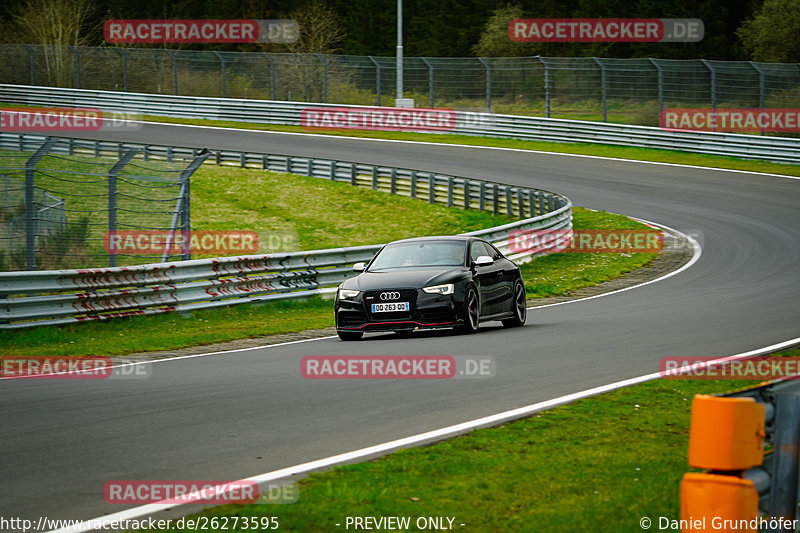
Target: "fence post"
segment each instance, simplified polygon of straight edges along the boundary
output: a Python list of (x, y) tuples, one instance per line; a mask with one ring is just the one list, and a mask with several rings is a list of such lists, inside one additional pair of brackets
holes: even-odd
[(222, 55), (218, 51), (214, 51), (214, 54), (219, 58), (221, 67), (220, 76), (221, 74), (221, 90), (222, 98), (226, 98), (226, 74), (225, 61)]
[(37, 226), (35, 195), (35, 167), (38, 163), (49, 151), (58, 139), (53, 137), (48, 137), (42, 145), (25, 163), (25, 183), (24, 187), (25, 209), (26, 247), (26, 270), (31, 271), (36, 270), (36, 261), (35, 250)]
[(602, 98), (603, 118), (603, 122), (607, 122), (607, 98), (606, 75), (606, 70), (604, 65), (598, 58), (594, 57), (592, 58), (597, 64), (601, 70), (601, 88)]
[[(708, 68), (711, 74), (711, 95), (712, 111), (716, 111), (716, 72), (714, 68), (710, 64), (706, 59), (699, 60)], [(716, 131), (716, 127), (715, 125), (714, 131)]]
[(658, 82), (659, 115), (663, 112), (664, 102), (663, 79), (663, 72), (661, 66), (652, 58), (648, 58), (650, 62), (654, 65), (657, 70)]
[(34, 52), (31, 46), (27, 44), (22, 45), (28, 50), (30, 57), (30, 85), (36, 85), (35, 80), (35, 57)]
[(270, 63), (271, 88), (271, 98), (274, 102), (276, 99), (276, 85), (275, 66), (273, 58), (271, 57), (269, 53), (264, 52), (263, 55), (267, 58)]
[[(759, 76), (759, 106), (762, 111), (765, 107), (765, 74), (762, 68), (758, 66), (754, 61), (749, 61), (750, 65), (758, 72)], [(761, 136), (766, 135), (764, 130), (762, 127), (761, 132)]]
[(81, 89), (80, 63), (80, 56), (78, 51), (74, 45), (68, 45), (75, 55), (75, 60), (76, 82), (76, 88)]
[(492, 114), (491, 103), (491, 68), (489, 64), (482, 58), (478, 56), (478, 59), (484, 66), (486, 70), (486, 90), (487, 112)]
[(322, 54), (316, 53), (317, 58), (319, 59), (321, 63), (323, 68), (322, 91), (322, 102), (327, 104), (327, 62), (325, 58)]
[(378, 62), (377, 62), (372, 55), (367, 57), (372, 61), (375, 66), (376, 70), (376, 85), (377, 101), (377, 105), (380, 106), (381, 104), (381, 68)]
[(117, 177), (124, 166), (128, 164), (139, 151), (139, 149), (130, 149), (113, 165), (108, 174), (108, 242), (109, 246), (108, 255), (109, 267), (114, 267), (118, 266), (117, 255), (116, 251), (112, 251), (112, 237), (116, 235), (117, 227)]
[(115, 48), (121, 55), (123, 59), (123, 88), (124, 92), (128, 92), (128, 75), (127, 60), (127, 56), (122, 48)]
[(178, 94), (178, 87), (177, 64), (177, 59), (175, 53), (171, 50), (165, 47), (164, 51), (171, 57), (173, 66), (173, 75), (174, 95), (177, 96)]
[(429, 97), (430, 103), (429, 107), (434, 109), (434, 72), (433, 65), (424, 57), (419, 58), (428, 66), (429, 74)]
[(537, 55), (537, 57), (544, 67), (545, 71), (544, 81), (545, 95), (545, 106), (546, 118), (550, 118), (551, 110), (550, 100), (551, 92), (550, 74), (550, 70), (549, 66), (542, 57)]

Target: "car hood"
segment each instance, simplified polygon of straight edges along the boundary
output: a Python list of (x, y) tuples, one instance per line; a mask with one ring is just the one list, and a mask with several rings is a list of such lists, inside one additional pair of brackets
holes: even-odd
[(447, 269), (437, 268), (410, 268), (394, 269), (372, 272), (363, 272), (353, 278), (348, 279), (342, 284), (342, 288), (353, 289), (363, 291), (390, 288), (420, 288), (440, 284), (451, 283), (469, 272), (465, 267), (452, 267)]

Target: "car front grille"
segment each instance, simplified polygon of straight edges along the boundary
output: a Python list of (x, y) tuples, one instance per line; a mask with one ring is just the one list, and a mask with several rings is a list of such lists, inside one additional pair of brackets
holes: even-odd
[[(366, 291), (364, 295), (364, 301), (368, 318), (371, 321), (385, 321), (410, 320), (416, 307), (417, 293), (417, 289), (383, 289), (376, 291)], [(377, 303), (390, 303), (393, 302), (409, 302), (409, 311), (395, 312), (384, 312), (372, 313), (372, 304)], [(380, 294), (386, 292), (398, 292), (400, 297), (396, 299), (386, 300), (380, 298)]]

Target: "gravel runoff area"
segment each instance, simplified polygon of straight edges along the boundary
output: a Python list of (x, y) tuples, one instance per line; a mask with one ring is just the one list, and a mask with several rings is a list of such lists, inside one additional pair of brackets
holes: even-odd
[[(582, 299), (612, 292), (644, 283), (658, 278), (678, 269), (692, 259), (693, 251), (688, 240), (680, 236), (665, 232), (665, 243), (664, 248), (657, 258), (645, 266), (630, 272), (618, 278), (589, 287), (579, 289), (568, 295), (555, 297), (530, 299), (526, 302), (529, 308)], [(323, 337), (337, 336), (334, 326), (329, 328), (307, 330), (299, 332), (244, 339), (164, 351), (145, 352), (113, 357), (115, 363), (131, 363), (152, 360), (243, 349)]]

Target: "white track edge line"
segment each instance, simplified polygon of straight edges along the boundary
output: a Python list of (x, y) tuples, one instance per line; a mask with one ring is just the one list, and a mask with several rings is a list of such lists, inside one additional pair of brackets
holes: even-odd
[[(800, 177), (780, 174), (702, 166), (664, 162), (650, 161), (583, 154), (576, 154), (527, 149), (466, 144), (448, 143), (429, 141), (417, 141), (397, 139), (387, 139), (364, 137), (356, 137), (337, 135), (248, 129), (242, 128), (228, 128), (217, 126), (142, 121), (141, 124), (160, 125), (229, 131), (238, 131), (268, 134), (303, 136), (364, 141), (401, 143), (440, 146), (485, 149), (573, 157), (646, 164), (727, 172), (784, 178), (796, 180), (800, 180)], [(490, 139), (527, 141), (524, 139), (510, 139), (502, 137), (488, 137)], [(751, 160), (755, 162), (766, 162), (768, 161)], [(548, 142), (546, 141), (534, 141), (530, 142)], [(695, 152), (686, 152), (693, 155)], [(697, 155), (708, 155), (710, 154), (695, 154)], [(619, 145), (609, 145), (613, 147)]]
[[(466, 431), (515, 419), (588, 397), (660, 378), (661, 372), (655, 372), (578, 392), (465, 422), (356, 450), (304, 463), (239, 480), (231, 483), (254, 482), (259, 484), (332, 466), (357, 459), (434, 439), (457, 435)], [(97, 530), (103, 521), (114, 521), (131, 520), (160, 511), (192, 504), (173, 504), (153, 503), (84, 521), (87, 525), (81, 525), (54, 530), (48, 533), (80, 533)], [(777, 351), (800, 343), (800, 336), (786, 341), (738, 354), (723, 357), (706, 362), (705, 364), (746, 358)], [(198, 496), (200, 493), (193, 493), (185, 497)]]

